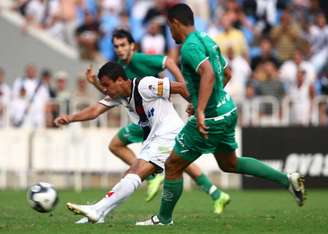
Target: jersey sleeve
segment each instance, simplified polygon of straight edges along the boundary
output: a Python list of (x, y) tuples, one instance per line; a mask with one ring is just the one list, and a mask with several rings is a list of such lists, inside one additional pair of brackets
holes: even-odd
[(209, 58), (199, 45), (195, 44), (189, 44), (183, 49), (182, 54), (182, 60), (183, 60), (185, 64), (192, 67), (194, 71), (198, 72), (199, 66), (205, 61)]
[(227, 69), (228, 63), (227, 59), (223, 56), (221, 54), (220, 58), (220, 62), (224, 70), (226, 67)]
[(117, 106), (119, 106), (121, 103), (119, 101), (115, 100), (108, 96), (105, 96), (104, 98), (98, 101), (98, 103), (99, 103), (107, 107), (111, 108)]
[(147, 100), (148, 99), (160, 98), (160, 97), (168, 99), (170, 96), (170, 82), (168, 78), (159, 79), (154, 77), (144, 77), (139, 83), (138, 89), (141, 96)]

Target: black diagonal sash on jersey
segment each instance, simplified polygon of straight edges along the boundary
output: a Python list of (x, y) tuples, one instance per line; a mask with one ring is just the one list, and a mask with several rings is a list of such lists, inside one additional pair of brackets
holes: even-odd
[(137, 113), (139, 117), (139, 121), (138, 125), (141, 127), (142, 127), (144, 133), (143, 138), (145, 140), (146, 140), (150, 132), (150, 126), (149, 121), (144, 109), (143, 104), (143, 100), (138, 90), (138, 86), (141, 79), (135, 79), (135, 85), (133, 93), (135, 104), (135, 108)]

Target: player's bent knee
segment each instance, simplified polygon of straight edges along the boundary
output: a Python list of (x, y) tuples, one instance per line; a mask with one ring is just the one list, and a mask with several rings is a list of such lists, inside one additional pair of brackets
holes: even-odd
[(167, 160), (166, 161), (164, 165), (165, 167), (165, 174), (167, 178), (171, 179), (180, 178), (184, 170), (185, 169), (178, 167), (180, 166), (173, 162), (175, 161), (169, 159)]
[(236, 172), (236, 162), (232, 161), (223, 161), (219, 162), (220, 169), (224, 171), (225, 172)]
[(111, 152), (115, 152), (120, 148), (126, 146), (115, 136), (111, 141), (108, 146), (108, 148)]

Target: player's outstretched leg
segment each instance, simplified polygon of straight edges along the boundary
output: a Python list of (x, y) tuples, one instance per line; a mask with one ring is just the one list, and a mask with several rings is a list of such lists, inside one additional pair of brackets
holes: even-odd
[(164, 174), (155, 174), (157, 175), (149, 176), (146, 179), (146, 180), (148, 184), (147, 189), (147, 196), (145, 200), (147, 202), (149, 202), (154, 199), (158, 192), (162, 183), (163, 183), (164, 179)]
[(105, 216), (119, 205), (131, 195), (141, 184), (143, 179), (156, 171), (156, 166), (146, 161), (140, 159), (135, 162), (127, 172), (125, 176), (112, 188), (112, 190), (107, 193), (105, 197), (96, 203), (92, 205), (80, 205), (72, 203), (67, 203), (67, 208), (74, 213), (85, 216), (90, 222), (95, 223), (100, 222)]
[(174, 150), (173, 150), (168, 158), (165, 163), (165, 176), (161, 201), (160, 210), (158, 214), (153, 216), (149, 219), (145, 221), (138, 222), (135, 224), (139, 226), (158, 225), (164, 225), (173, 224), (172, 216), (174, 208), (181, 195), (183, 191), (183, 179), (182, 175), (185, 169), (191, 162), (183, 159), (177, 156)]
[(185, 170), (185, 171), (196, 183), (205, 193), (209, 194), (212, 199), (214, 202), (214, 213), (218, 214), (222, 214), (223, 211), (226, 205), (228, 205), (230, 201), (230, 195), (226, 193), (217, 188), (211, 181), (201, 170), (195, 163), (191, 163)]
[[(134, 143), (139, 143), (143, 142), (143, 129), (135, 124), (130, 124), (125, 127), (120, 129), (116, 136), (112, 139), (109, 145), (109, 150), (115, 155), (123, 161), (129, 165), (132, 165), (135, 160), (136, 160), (136, 156), (132, 150), (128, 146), (129, 144)], [(150, 201), (155, 197), (159, 190), (164, 178), (164, 176), (160, 174), (155, 175), (151, 175), (148, 177), (146, 179), (148, 187), (147, 188), (146, 202)]]
[(293, 173), (291, 173), (287, 174), (289, 182), (289, 188), (288, 188), (290, 192), (295, 199), (297, 203), (299, 206), (303, 206), (306, 198), (305, 188), (304, 181), (304, 177), (299, 174), (300, 173), (295, 172)]
[(290, 191), (296, 200), (298, 205), (301, 206), (303, 205), (306, 198), (305, 195), (304, 178), (297, 172), (289, 174), (284, 173), (277, 170), (269, 166), (254, 158), (250, 157), (236, 157), (235, 152), (221, 152), (214, 155), (220, 167), (223, 171), (250, 175), (258, 177), (272, 181), (279, 184)]

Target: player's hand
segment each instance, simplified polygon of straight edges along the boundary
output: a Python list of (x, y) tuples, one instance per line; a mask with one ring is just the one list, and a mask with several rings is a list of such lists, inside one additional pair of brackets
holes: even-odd
[(71, 121), (71, 120), (70, 116), (65, 114), (66, 115), (62, 115), (58, 117), (54, 120), (55, 125), (58, 126), (68, 125)]
[(208, 138), (208, 128), (205, 124), (205, 116), (204, 112), (197, 112), (197, 125), (198, 129), (202, 136), (206, 139)]
[(95, 73), (94, 73), (92, 64), (91, 63), (86, 71), (86, 78), (89, 83), (94, 84), (97, 82)]
[(190, 102), (187, 107), (186, 112), (188, 115), (189, 116), (193, 115), (194, 113), (194, 109), (192, 104)]

